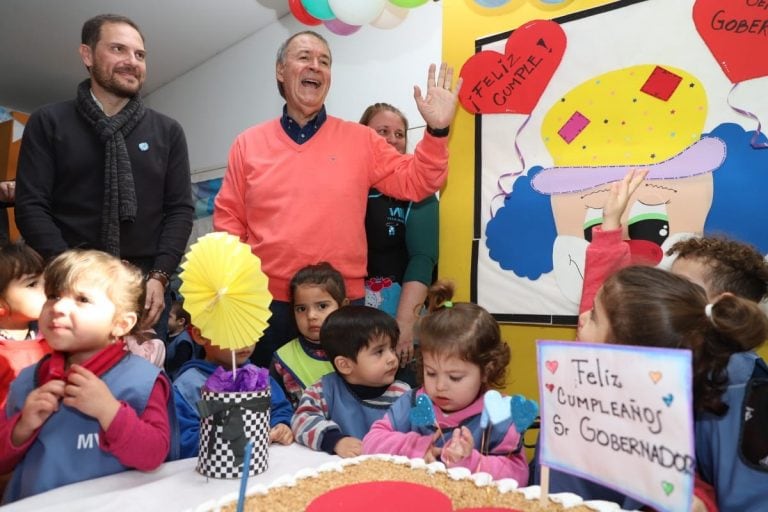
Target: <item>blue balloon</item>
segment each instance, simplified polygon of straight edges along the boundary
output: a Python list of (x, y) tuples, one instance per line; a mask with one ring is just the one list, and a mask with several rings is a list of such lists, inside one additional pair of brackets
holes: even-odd
[(500, 7), (510, 2), (510, 0), (474, 0), (477, 4), (483, 7), (491, 8), (495, 8)]

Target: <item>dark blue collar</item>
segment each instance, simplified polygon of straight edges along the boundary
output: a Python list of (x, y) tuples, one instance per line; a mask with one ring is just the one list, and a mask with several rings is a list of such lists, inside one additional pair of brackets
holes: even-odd
[(285, 132), (292, 140), (298, 144), (303, 144), (316, 134), (327, 118), (325, 107), (323, 106), (316, 116), (306, 124), (303, 128), (287, 114), (287, 105), (283, 106), (283, 114), (280, 120), (281, 125)]

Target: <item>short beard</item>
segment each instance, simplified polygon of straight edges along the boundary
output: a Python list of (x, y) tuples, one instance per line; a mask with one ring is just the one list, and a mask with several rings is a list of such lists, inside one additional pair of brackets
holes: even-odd
[(103, 89), (119, 97), (128, 99), (136, 96), (139, 92), (143, 84), (139, 82), (136, 87), (132, 88), (120, 83), (116, 76), (106, 74), (103, 69), (97, 66), (91, 66), (91, 78)]

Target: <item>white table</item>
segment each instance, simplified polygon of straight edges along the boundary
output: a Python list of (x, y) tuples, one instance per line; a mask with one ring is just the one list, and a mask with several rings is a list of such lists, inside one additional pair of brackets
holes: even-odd
[[(134, 511), (138, 512), (157, 511), (167, 512), (193, 510), (206, 501), (217, 500), (228, 493), (238, 493), (240, 481), (236, 479), (228, 480), (208, 479), (195, 471), (197, 457), (163, 464), (158, 470), (151, 472), (130, 471), (65, 486), (15, 502), (0, 508), (1, 512), (28, 511), (44, 512), (77, 511), (96, 511), (113, 512)], [(267, 485), (281, 476), (295, 474), (299, 469), (315, 467), (340, 458), (321, 452), (316, 452), (295, 443), (289, 446), (274, 445), (270, 446), (268, 471), (249, 477), (249, 486), (258, 483)]]

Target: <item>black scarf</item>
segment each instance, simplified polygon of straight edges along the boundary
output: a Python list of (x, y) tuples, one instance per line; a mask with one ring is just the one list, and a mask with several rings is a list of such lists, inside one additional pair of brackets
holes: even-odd
[(96, 131), (105, 148), (103, 212), (102, 216), (101, 239), (105, 251), (118, 257), (120, 252), (120, 222), (134, 222), (136, 217), (137, 204), (131, 164), (126, 145), (125, 139), (141, 120), (145, 113), (145, 108), (139, 96), (132, 97), (122, 110), (112, 117), (107, 116), (95, 101), (91, 93), (90, 78), (79, 83), (76, 103), (78, 111)]

